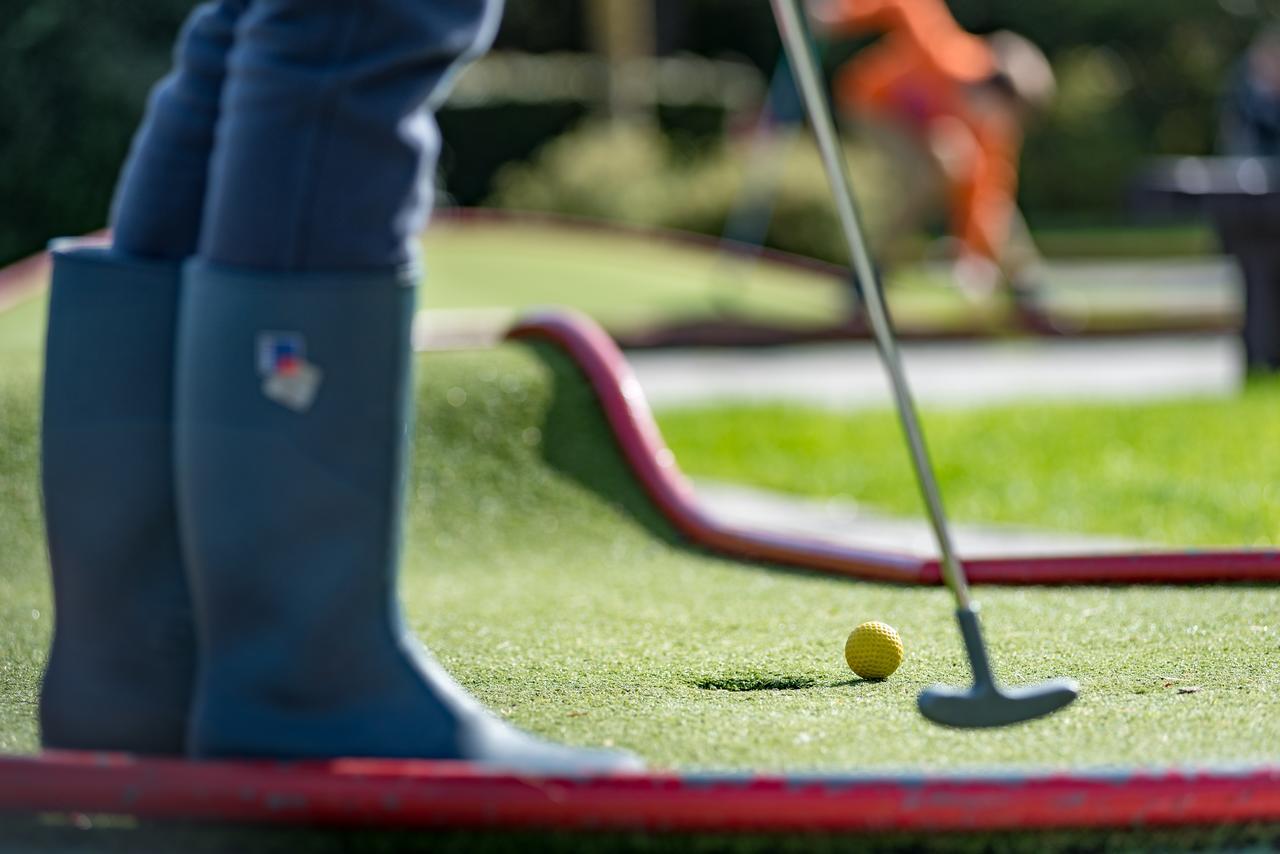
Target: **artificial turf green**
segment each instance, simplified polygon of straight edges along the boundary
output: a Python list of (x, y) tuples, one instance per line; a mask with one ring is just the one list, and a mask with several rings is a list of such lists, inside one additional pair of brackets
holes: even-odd
[(429, 263), (421, 300), (425, 309), (525, 308), (547, 305), (570, 306), (589, 314), (612, 330), (634, 330), (674, 318), (705, 319), (727, 311), (738, 317), (796, 326), (831, 323), (845, 312), (846, 290), (837, 279), (802, 268), (764, 263), (738, 262), (701, 247), (633, 232), (517, 221), (454, 225), (445, 220), (424, 236), (424, 251)]
[[(931, 681), (963, 682), (967, 675), (943, 591), (858, 583), (719, 559), (684, 547), (645, 501), (615, 450), (595, 401), (576, 370), (556, 353), (513, 345), (495, 351), (423, 356), (403, 589), (409, 623), (458, 677), (485, 702), (521, 726), (568, 743), (628, 746), (658, 766), (776, 770), (931, 769), (1002, 765), (1051, 767), (1274, 760), (1280, 737), (1280, 590), (1271, 587), (986, 589), (982, 593), (996, 666), (1010, 683), (1068, 674), (1080, 678), (1085, 692), (1076, 706), (1049, 720), (992, 732), (956, 732), (927, 725), (915, 712), (914, 695)], [(35, 749), (34, 696), (48, 632), (49, 597), (40, 543), (36, 475), (36, 375), (0, 371), (0, 481), (5, 490), (0, 521), (0, 750)], [(844, 668), (842, 640), (854, 624), (874, 617), (898, 626), (908, 652), (901, 670), (884, 683), (858, 681)]]
[(35, 300), (12, 312), (0, 313), (0, 444), (0, 753), (32, 749), (37, 739), (35, 712), (38, 680), (44, 664), (52, 617), (42, 536), (42, 518), (38, 488), (37, 393), (40, 374), (36, 346), (40, 334), (31, 335), (29, 321), (40, 319), (44, 301)]
[(16, 370), (28, 371), (38, 366), (38, 359), (43, 343), (47, 300), (42, 298), (29, 298), (6, 310), (0, 310), (0, 373), (11, 374)]
[[(1117, 535), (1174, 546), (1224, 546), (1275, 547), (1280, 539), (1280, 380), (1251, 382), (1238, 397), (1188, 399), (1132, 405), (1028, 402), (980, 409), (930, 412), (924, 418), (930, 449), (948, 507), (958, 520), (1023, 524), (1067, 532)], [(660, 419), (666, 437), (689, 473), (815, 497), (841, 497), (900, 514), (919, 515), (921, 506), (895, 415), (885, 411), (849, 412), (781, 405), (721, 406), (663, 412)]]
[[(517, 310), (549, 305), (565, 306), (584, 311), (614, 333), (636, 333), (663, 323), (732, 320), (800, 329), (836, 324), (849, 314), (849, 289), (841, 279), (799, 266), (758, 261), (682, 241), (677, 236), (594, 227), (518, 220), (459, 224), (444, 220), (424, 235), (424, 250), (429, 263), (421, 300), (424, 309)], [(999, 322), (1002, 306), (976, 307), (943, 281), (914, 267), (896, 272), (888, 295), (897, 319), (911, 323)]]

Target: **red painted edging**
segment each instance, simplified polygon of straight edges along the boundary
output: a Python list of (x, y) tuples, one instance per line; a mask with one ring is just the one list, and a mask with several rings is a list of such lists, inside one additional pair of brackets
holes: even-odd
[[(564, 350), (580, 366), (596, 393), (625, 456), (650, 498), (666, 517), (690, 542), (736, 558), (771, 562), (867, 580), (922, 584), (941, 584), (940, 564), (934, 559), (882, 551), (860, 550), (820, 541), (734, 528), (709, 517), (702, 509), (668, 449), (624, 355), (601, 327), (585, 316), (570, 312), (555, 312), (533, 316), (511, 329), (509, 339), (546, 341)], [(1180, 584), (1280, 581), (1280, 552), (1265, 550), (1236, 550), (1135, 553), (1104, 555), (967, 559), (964, 564), (973, 583), (1010, 585), (1059, 584)]]
[(9, 265), (0, 270), (0, 311), (7, 309), (40, 289), (47, 278), (49, 263), (48, 253), (40, 252)]
[(534, 778), (482, 771), (459, 763), (383, 760), (341, 760), (313, 763), (197, 762), (104, 755), (51, 753), (44, 757), (0, 759), (0, 809), (27, 812), (121, 813), (145, 818), (338, 826), (600, 830), (772, 832), (994, 831), (1063, 828), (1123, 828), (1280, 821), (1280, 769), (1268, 768), (1236, 773), (1190, 771), (992, 777), (969, 775), (919, 777), (854, 775), (809, 777), (645, 774), (592, 778)]
[(585, 373), (599, 399), (625, 457), (650, 498), (671, 523), (693, 543), (739, 558), (788, 564), (867, 579), (919, 584), (923, 565), (918, 557), (860, 550), (825, 543), (733, 528), (714, 520), (699, 507), (691, 486), (676, 466), (675, 457), (664, 442), (639, 385), (621, 352), (602, 327), (584, 316), (566, 311), (535, 316), (512, 328), (507, 337), (517, 340), (539, 339), (563, 348)]
[[(48, 251), (40, 251), (0, 269), (0, 311), (4, 311), (23, 299), (40, 291), (46, 286), (51, 263), (51, 257)], [(78, 240), (93, 243), (109, 241), (109, 231), (102, 230), (86, 235)]]

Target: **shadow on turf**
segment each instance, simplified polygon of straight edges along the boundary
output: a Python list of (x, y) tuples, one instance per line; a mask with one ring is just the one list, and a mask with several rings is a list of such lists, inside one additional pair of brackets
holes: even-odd
[(816, 687), (820, 683), (816, 679), (798, 677), (722, 676), (692, 680), (690, 684), (700, 689), (739, 692), (799, 690)]
[(875, 684), (884, 680), (870, 680), (858, 678), (836, 681), (826, 681), (805, 677), (744, 675), (740, 676), (730, 675), (726, 676), (708, 677), (690, 680), (688, 684), (699, 689), (736, 692), (777, 691), (802, 690), (812, 688), (833, 688), (858, 687)]
[[(688, 542), (660, 511), (644, 490), (624, 456), (593, 389), (575, 362), (557, 347), (541, 342), (525, 342), (550, 373), (551, 397), (542, 426), (541, 455), (548, 466), (598, 496), (639, 524), (654, 538), (671, 547), (705, 556), (709, 550)], [(816, 574), (809, 570), (733, 557), (738, 564), (812, 579)]]
[(639, 523), (652, 535), (668, 545), (690, 547), (648, 497), (622, 454), (594, 391), (575, 363), (564, 353), (552, 345), (536, 342), (528, 345), (551, 374), (551, 399), (542, 429), (541, 455), (549, 466), (600, 497)]

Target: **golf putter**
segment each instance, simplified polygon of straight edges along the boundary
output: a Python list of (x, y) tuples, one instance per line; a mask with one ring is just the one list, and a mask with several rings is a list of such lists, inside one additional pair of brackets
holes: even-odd
[(770, 0), (777, 25), (815, 134), (857, 278), (863, 284), (862, 292), (883, 366), (886, 371), (915, 472), (941, 556), (942, 575), (955, 600), (957, 620), (973, 674), (973, 685), (967, 689), (938, 685), (926, 689), (918, 696), (918, 707), (926, 719), (948, 726), (968, 728), (1005, 726), (1050, 714), (1070, 704), (1079, 694), (1076, 681), (1064, 678), (1020, 688), (1004, 688), (993, 677), (976, 606), (971, 599), (966, 575), (956, 555), (944, 510), (879, 284), (863, 234), (847, 166), (824, 91), (800, 0)]

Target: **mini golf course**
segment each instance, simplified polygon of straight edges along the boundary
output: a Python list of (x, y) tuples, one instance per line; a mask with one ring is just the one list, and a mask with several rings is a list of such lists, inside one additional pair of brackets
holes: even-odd
[[(926, 558), (842, 553), (843, 567), (906, 567), (916, 574), (891, 584), (800, 569), (808, 545), (766, 541), (791, 556), (744, 552), (744, 543), (700, 543), (656, 493), (618, 419), (629, 416), (656, 443), (643, 402), (622, 374), (611, 398), (602, 374), (547, 320), (493, 351), (425, 354), (420, 361), (420, 404), (402, 591), (409, 622), (453, 672), (486, 703), (523, 727), (566, 742), (628, 746), (661, 770), (650, 776), (604, 780), (527, 780), (439, 764), (353, 761), (307, 765), (141, 762), (124, 757), (36, 756), (34, 702), (50, 625), (37, 489), (38, 301), (0, 315), (0, 733), (0, 806), (9, 810), (351, 826), (870, 831), (1165, 826), (1279, 821), (1280, 590), (1271, 584), (1123, 585), (986, 587), (981, 590), (995, 661), (1011, 683), (1070, 673), (1084, 685), (1081, 701), (1056, 718), (1002, 731), (959, 732), (930, 727), (915, 713), (914, 696), (926, 683), (964, 681), (965, 672), (945, 593), (929, 585)], [(844, 635), (865, 618), (896, 624), (908, 647), (903, 669), (882, 684), (853, 679), (840, 659)], [(1274, 582), (1278, 566), (1269, 551), (1125, 558), (1127, 565), (1166, 569), (1190, 558), (1203, 582), (1224, 566), (1230, 578)], [(677, 484), (670, 458), (652, 447), (651, 466)], [(591, 332), (579, 338), (615, 367), (619, 359)]]
[[(425, 238), (432, 287), (422, 297), (425, 309), (526, 309), (548, 305), (573, 307), (594, 317), (627, 349), (673, 346), (774, 345), (805, 341), (867, 339), (871, 335), (865, 317), (850, 315), (850, 279), (844, 267), (747, 245), (722, 243), (699, 235), (623, 227), (595, 221), (470, 208), (441, 214)], [(1146, 259), (1111, 259), (1103, 265), (1076, 260), (1050, 263), (1035, 310), (1020, 311), (1002, 301), (973, 304), (951, 286), (945, 267), (934, 264), (907, 265), (889, 272), (887, 297), (902, 339), (945, 340), (1011, 336), (1073, 337), (1184, 333), (1221, 333), (1239, 326), (1239, 307), (1230, 293), (1235, 274), (1211, 257), (1172, 264)]]
[[(423, 240), (430, 286), (419, 295), (423, 309), (463, 313), (479, 323), (502, 326), (528, 310), (549, 306), (571, 307), (594, 318), (628, 348), (720, 344), (771, 345), (798, 341), (864, 339), (870, 335), (862, 319), (849, 320), (850, 292), (847, 274), (841, 266), (739, 244), (735, 250), (703, 236), (542, 215), (468, 209), (439, 213)], [(974, 305), (952, 288), (942, 267), (925, 265), (904, 267), (889, 274), (887, 298), (902, 338), (936, 340), (1015, 336), (1103, 336), (1119, 334), (1217, 333), (1239, 326), (1239, 309), (1217, 259), (1111, 259), (1098, 264), (1073, 259), (1051, 267), (1043, 302), (1047, 315), (1020, 319), (1005, 304)], [(0, 295), (0, 312), (40, 286), (44, 279), (43, 255), (6, 267), (6, 293)], [(1181, 245), (1201, 251), (1205, 241), (1186, 236)], [(1107, 242), (1093, 235), (1088, 246), (1105, 249)], [(1133, 249), (1147, 248), (1139, 238)]]

